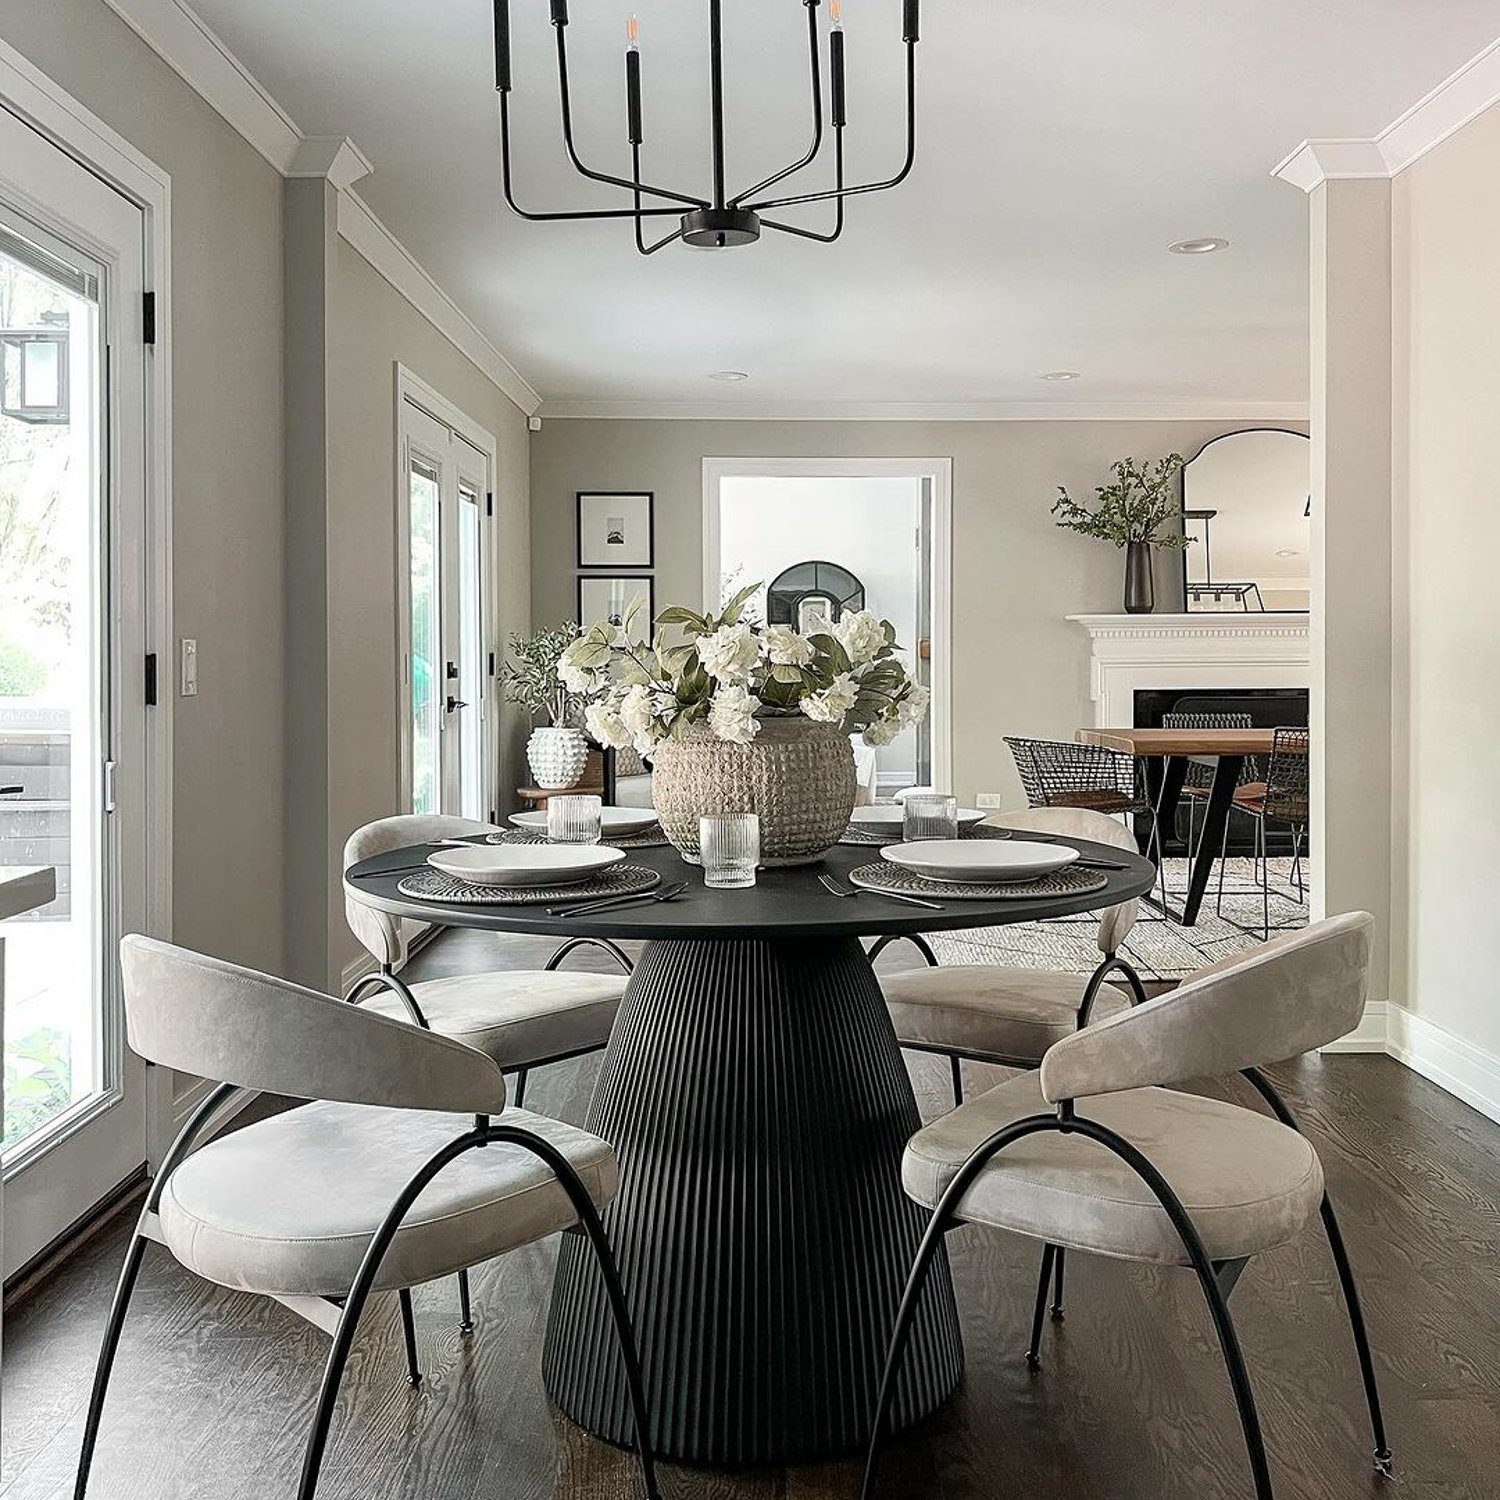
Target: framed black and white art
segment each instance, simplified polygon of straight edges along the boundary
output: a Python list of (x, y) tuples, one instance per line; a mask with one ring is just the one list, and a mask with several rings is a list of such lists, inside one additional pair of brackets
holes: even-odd
[(631, 638), (637, 645), (649, 642), (654, 629), (655, 610), (654, 595), (654, 578), (648, 575), (582, 575), (577, 578), (577, 611), (579, 625), (585, 630), (602, 621), (621, 624), (632, 602), (638, 598), (645, 598), (645, 607), (632, 619)]
[(582, 568), (648, 569), (654, 567), (654, 496), (652, 492), (595, 492), (577, 492), (577, 567)]

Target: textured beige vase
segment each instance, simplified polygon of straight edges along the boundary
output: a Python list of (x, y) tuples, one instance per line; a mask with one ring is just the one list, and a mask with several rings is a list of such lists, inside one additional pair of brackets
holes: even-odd
[(757, 738), (746, 746), (724, 742), (704, 724), (693, 724), (652, 752), (652, 797), (667, 839), (693, 862), (698, 860), (698, 818), (712, 813), (753, 811), (760, 815), (762, 862), (766, 867), (813, 862), (838, 841), (848, 825), (856, 796), (855, 766), (849, 738), (839, 725), (818, 723), (800, 716), (763, 718)]

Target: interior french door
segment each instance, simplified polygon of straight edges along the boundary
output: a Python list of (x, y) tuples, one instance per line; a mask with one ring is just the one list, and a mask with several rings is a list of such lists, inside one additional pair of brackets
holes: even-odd
[(411, 811), (486, 818), (491, 801), (489, 773), (490, 692), (486, 622), (490, 476), (488, 455), (457, 430), (405, 396), (401, 402), (404, 500), (404, 577), (406, 597), (402, 692), (408, 729), (404, 755)]
[(116, 950), (121, 933), (146, 928), (146, 736), (142, 670), (146, 631), (144, 220), (142, 210), (0, 106), (0, 681), (0, 864), (51, 865), (57, 872), (58, 898), (44, 909), (7, 924), (4, 1050), (4, 1273), (13, 1274), (141, 1167), (146, 1157), (146, 1066), (126, 1048)]

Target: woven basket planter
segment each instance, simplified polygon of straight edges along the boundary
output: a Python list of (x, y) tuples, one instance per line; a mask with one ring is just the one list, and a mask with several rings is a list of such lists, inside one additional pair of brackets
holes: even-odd
[(760, 815), (762, 865), (781, 866), (813, 862), (837, 842), (849, 823), (856, 795), (855, 765), (849, 738), (839, 725), (819, 723), (801, 716), (762, 718), (758, 735), (748, 746), (721, 741), (704, 723), (686, 726), (679, 737), (664, 742), (652, 753), (652, 797), (666, 837), (691, 862), (698, 862), (698, 820), (703, 815), (725, 812), (754, 812)]

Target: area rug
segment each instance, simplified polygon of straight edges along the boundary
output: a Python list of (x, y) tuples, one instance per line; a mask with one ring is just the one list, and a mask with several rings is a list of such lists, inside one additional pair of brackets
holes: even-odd
[[(1178, 982), (1206, 964), (1252, 949), (1262, 942), (1263, 905), (1254, 861), (1233, 858), (1227, 862), (1222, 916), (1216, 908), (1216, 879), (1211, 883), (1195, 927), (1185, 927), (1142, 902), (1141, 916), (1120, 953), (1148, 980)], [(980, 964), (1049, 969), (1087, 974), (1097, 966), (1100, 957), (1096, 942), (1098, 917), (1084, 916), (929, 935), (929, 941), (943, 964)], [(1308, 910), (1290, 883), (1290, 859), (1270, 861), (1270, 918), (1273, 938), (1280, 929), (1306, 925)], [(1167, 860), (1168, 904), (1180, 911), (1188, 876), (1187, 860)], [(1309, 878), (1304, 860), (1303, 879)]]

